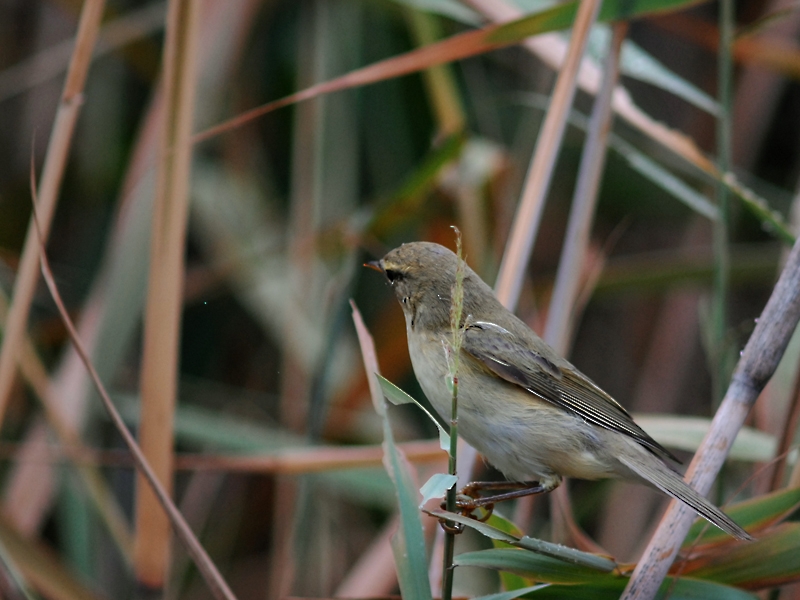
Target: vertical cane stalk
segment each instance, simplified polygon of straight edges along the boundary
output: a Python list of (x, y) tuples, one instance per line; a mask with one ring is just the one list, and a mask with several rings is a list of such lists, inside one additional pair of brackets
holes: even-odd
[[(450, 322), (452, 337), (450, 344), (450, 380), (452, 392), (450, 431), (449, 466), (448, 471), (450, 475), (457, 475), (458, 410), (458, 373), (460, 349), (462, 344), (463, 334), (463, 328), (461, 323), (463, 308), (463, 294), (464, 262), (462, 256), (462, 241), (460, 231), (454, 226), (458, 257), (451, 303)], [(455, 537), (454, 528), (456, 524), (448, 521), (444, 540), (442, 589), (441, 600), (451, 600), (452, 594), (454, 567), (453, 562)], [(446, 496), (446, 506), (448, 511), (455, 512), (456, 508), (456, 492), (457, 482), (448, 490)]]
[[(139, 430), (140, 445), (164, 487), (171, 493), (173, 462), (173, 425), (178, 386), (180, 326), (183, 301), (184, 264), (192, 153), (191, 135), (195, 102), (197, 34), (199, 4), (188, 0), (171, 0), (168, 10), (163, 79), (165, 108), (153, 210), (149, 274), (143, 340), (141, 379), (142, 414)], [(134, 562), (137, 580), (143, 589), (161, 590), (166, 582), (170, 557), (170, 527), (166, 512), (140, 473), (136, 489)]]

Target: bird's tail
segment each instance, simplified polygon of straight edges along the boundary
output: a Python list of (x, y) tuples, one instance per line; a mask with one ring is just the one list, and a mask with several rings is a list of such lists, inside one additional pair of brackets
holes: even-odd
[(711, 523), (737, 539), (751, 541), (755, 539), (718, 508), (684, 482), (682, 478), (665, 464), (655, 457), (652, 461), (633, 460), (624, 455), (617, 458), (627, 467), (636, 474), (670, 496), (683, 502)]

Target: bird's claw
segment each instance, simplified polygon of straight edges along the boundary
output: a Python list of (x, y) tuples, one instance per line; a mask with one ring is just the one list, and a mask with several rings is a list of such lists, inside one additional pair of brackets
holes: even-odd
[[(470, 518), (480, 522), (485, 522), (491, 517), (494, 507), (494, 503), (484, 504), (477, 503), (476, 498), (470, 495), (459, 493), (456, 498), (455, 511), (462, 516)], [(460, 533), (463, 529), (463, 525), (449, 522), (441, 517), (440, 522), (444, 530), (449, 533)], [(442, 510), (447, 510), (447, 505), (444, 500), (441, 504)], [(480, 509), (479, 514), (475, 513)]]
[[(480, 482), (473, 482), (468, 484), (456, 494), (455, 505), (452, 510), (463, 516), (485, 523), (491, 516), (496, 502), (514, 499), (528, 495), (550, 491), (554, 487), (535, 482), (508, 482), (504, 483)], [(454, 528), (455, 523), (444, 518), (440, 520), (445, 531), (452, 533), (459, 533), (464, 527)], [(481, 497), (478, 493), (482, 490), (504, 490), (510, 491), (492, 496)], [(442, 510), (448, 510), (447, 504), (444, 500), (441, 505)], [(480, 508), (479, 515), (474, 513)]]

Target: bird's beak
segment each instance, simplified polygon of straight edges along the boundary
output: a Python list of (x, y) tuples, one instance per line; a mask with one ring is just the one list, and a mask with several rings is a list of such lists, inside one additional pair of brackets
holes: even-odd
[(381, 261), (370, 261), (363, 264), (364, 267), (370, 268), (380, 273), (384, 274), (385, 270), (381, 264)]

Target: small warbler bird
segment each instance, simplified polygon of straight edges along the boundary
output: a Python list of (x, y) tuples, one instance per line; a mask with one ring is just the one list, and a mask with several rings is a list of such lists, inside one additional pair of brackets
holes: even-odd
[[(615, 477), (644, 482), (681, 501), (716, 526), (738, 539), (753, 540), (747, 532), (683, 481), (663, 460), (678, 460), (640, 428), (621, 405), (555, 351), (498, 301), (491, 288), (464, 264), (462, 338), (458, 377), (458, 433), (509, 479), (516, 482), (537, 481), (541, 492), (556, 489), (564, 476), (590, 480)], [(367, 264), (383, 272), (394, 290), (405, 316), (410, 357), (416, 376), (425, 395), (446, 422), (450, 420), (452, 396), (447, 384), (452, 340), (451, 301), (458, 259), (453, 252), (435, 243), (417, 242), (404, 244), (388, 253), (383, 259)]]

